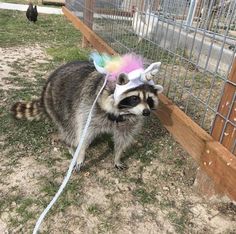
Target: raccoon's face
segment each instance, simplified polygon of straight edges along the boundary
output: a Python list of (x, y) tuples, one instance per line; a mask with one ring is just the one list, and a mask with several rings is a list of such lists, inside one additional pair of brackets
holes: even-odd
[[(159, 89), (147, 84), (145, 84), (132, 89), (131, 89), (127, 91), (123, 94), (122, 95), (118, 104), (117, 107), (120, 113), (139, 115), (148, 116), (150, 115), (151, 111), (156, 109), (158, 104), (158, 95)], [(122, 84), (122, 82), (126, 82), (126, 78), (124, 74), (119, 77), (119, 83)]]
[(158, 90), (154, 89), (153, 86), (147, 85), (143, 85), (131, 90), (130, 90), (123, 94), (121, 100), (118, 104), (117, 108), (118, 108), (120, 113), (121, 112), (128, 114), (128, 113), (136, 115), (150, 116), (151, 110), (155, 110), (158, 104)]
[[(150, 115), (151, 111), (156, 109), (158, 105), (158, 94), (163, 90), (151, 85), (145, 84), (138, 87), (129, 90), (122, 94), (120, 98), (118, 103), (115, 102), (113, 95), (114, 91), (114, 87), (109, 87), (103, 91), (102, 95), (99, 97), (98, 102), (102, 110), (108, 113), (118, 116), (121, 114), (128, 114), (148, 116)], [(128, 80), (125, 74), (121, 74), (118, 78), (118, 85), (126, 84)]]

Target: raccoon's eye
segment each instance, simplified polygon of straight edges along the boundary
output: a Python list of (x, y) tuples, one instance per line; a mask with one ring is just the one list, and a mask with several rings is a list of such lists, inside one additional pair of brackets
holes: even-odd
[(121, 101), (118, 106), (118, 108), (123, 109), (121, 108), (126, 108), (133, 107), (139, 104), (140, 102), (140, 97), (136, 96), (132, 96), (125, 98), (122, 100)]
[(154, 102), (152, 98), (150, 97), (148, 97), (147, 100), (147, 104), (149, 105), (150, 109), (153, 109), (154, 107)]
[(140, 98), (137, 96), (131, 96), (128, 98), (131, 103), (136, 104), (137, 102), (137, 105), (140, 101)]

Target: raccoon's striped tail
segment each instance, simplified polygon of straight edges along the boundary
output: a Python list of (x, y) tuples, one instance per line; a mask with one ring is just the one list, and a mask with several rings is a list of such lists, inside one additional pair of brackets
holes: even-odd
[(36, 100), (33, 100), (29, 102), (18, 102), (13, 105), (11, 109), (11, 111), (13, 115), (16, 119), (24, 119), (32, 121), (33, 120), (38, 120), (42, 117), (43, 113), (43, 109), (40, 98)]

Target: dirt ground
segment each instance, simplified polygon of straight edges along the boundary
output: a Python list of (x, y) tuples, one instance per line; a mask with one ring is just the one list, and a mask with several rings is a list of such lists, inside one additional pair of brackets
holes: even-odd
[[(66, 190), (46, 218), (42, 226), (42, 233), (156, 233), (236, 233), (236, 206), (228, 200), (223, 201), (211, 200), (201, 197), (194, 188), (193, 184), (197, 168), (190, 158), (172, 138), (160, 124), (154, 116), (145, 122), (144, 130), (138, 137), (133, 147), (125, 153), (125, 161), (129, 167), (126, 171), (116, 171), (112, 165), (112, 140), (107, 136), (97, 140), (88, 151), (85, 166), (80, 174), (73, 174)], [(30, 100), (31, 97), (39, 94), (42, 86), (49, 73), (53, 70), (51, 58), (45, 53), (45, 48), (38, 45), (3, 48), (0, 49), (0, 64), (1, 77), (0, 81), (1, 95), (1, 132), (0, 143), (1, 147), (0, 168), (0, 233), (31, 233), (36, 220), (57, 190), (67, 170), (70, 160), (70, 156), (62, 144), (51, 140), (50, 134), (54, 132), (53, 125), (47, 120), (36, 122), (13, 121), (9, 113), (10, 105), (20, 99)]]

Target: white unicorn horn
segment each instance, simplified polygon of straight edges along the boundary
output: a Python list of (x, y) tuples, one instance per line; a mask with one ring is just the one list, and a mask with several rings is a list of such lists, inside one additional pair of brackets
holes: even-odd
[(161, 63), (162, 62), (155, 62), (157, 63), (153, 63), (144, 71), (145, 75), (145, 79), (148, 81), (149, 81), (153, 79), (153, 75), (154, 76), (158, 73)]
[(156, 74), (159, 70), (161, 63), (162, 62), (154, 62), (156, 63), (151, 63), (153, 64), (149, 65), (148, 69), (147, 67), (144, 72), (147, 73), (152, 72), (150, 71), (155, 71)]

